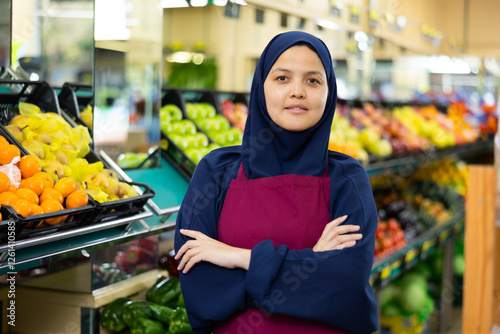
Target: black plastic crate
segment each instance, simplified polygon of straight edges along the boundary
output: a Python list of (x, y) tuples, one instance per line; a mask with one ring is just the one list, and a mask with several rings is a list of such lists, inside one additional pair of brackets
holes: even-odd
[[(173, 141), (167, 134), (161, 131), (161, 144), (160, 144), (162, 156), (170, 163), (189, 181), (191, 178), (196, 167), (196, 163), (186, 155), (184, 151), (176, 144)], [(191, 120), (186, 111), (186, 101), (181, 90), (170, 88), (163, 88), (162, 107), (168, 104), (173, 104), (181, 109), (184, 119)], [(215, 103), (215, 100), (210, 91), (193, 91), (197, 96), (199, 102)], [(198, 127), (195, 122), (196, 130), (201, 133), (205, 133)], [(210, 144), (214, 142), (207, 135)]]
[(142, 194), (132, 197), (101, 203), (96, 202), (96, 208), (95, 213), (91, 218), (92, 222), (98, 223), (110, 221), (126, 217), (130, 217), (144, 211), (144, 207), (149, 199), (154, 197), (155, 193), (147, 184), (135, 182), (120, 181), (128, 184), (132, 186), (137, 186), (142, 190)]
[[(89, 201), (88, 205), (79, 208), (67, 209), (56, 212), (24, 217), (18, 214), (12, 207), (4, 205), (0, 206), (0, 210), (3, 219), (0, 223), (0, 244), (6, 243), (13, 238), (16, 241), (50, 234), (93, 224), (95, 221), (92, 219), (95, 215), (96, 208), (95, 203), (89, 196)], [(64, 220), (54, 225), (46, 225), (38, 227), (39, 224), (46, 219), (65, 217)], [(14, 228), (11, 227), (13, 222)]]
[(81, 118), (80, 113), (81, 109), (85, 108), (88, 104), (92, 104), (93, 100), (93, 89), (91, 85), (87, 85), (74, 83), (64, 83), (62, 88), (58, 95), (58, 99), (61, 110), (74, 120), (77, 124), (82, 125), (90, 129), (90, 126), (85, 123)]
[(53, 112), (61, 115), (58, 99), (55, 91), (46, 81), (9, 80), (1, 79), (0, 82), (0, 109), (6, 109), (18, 106), (20, 102), (30, 103), (34, 104), (44, 111), (47, 112)]
[[(52, 213), (24, 217), (16, 213), (11, 206), (1, 205), (0, 210), (4, 221), (0, 222), (0, 243), (6, 242), (9, 235), (9, 227), (8, 220), (13, 221), (15, 225), (14, 236), (17, 240), (25, 239), (57, 232), (60, 231), (93, 224), (94, 222), (91, 218), (95, 216), (96, 202), (89, 196), (88, 205), (79, 208), (67, 209)], [(9, 132), (0, 124), (0, 135), (4, 136), (10, 144), (16, 145), (19, 149), (22, 157), (29, 154), (23, 146), (17, 142)], [(58, 224), (38, 227), (38, 224), (45, 219), (60, 217), (68, 216), (63, 221)]]
[[(130, 185), (139, 187), (142, 192), (143, 193), (136, 196), (102, 203), (96, 202), (96, 207), (95, 214), (92, 218), (93, 221), (98, 223), (101, 222), (114, 220), (119, 218), (126, 217), (142, 212), (148, 200), (154, 197), (155, 193), (147, 184), (125, 181), (118, 176), (120, 182), (126, 183)], [(101, 161), (95, 152), (92, 150), (84, 157), (90, 163)], [(104, 167), (110, 169), (110, 167), (103, 161)]]
[(189, 181), (193, 175), (196, 165), (172, 140), (162, 131), (161, 134), (161, 152), (163, 157), (170, 163)]

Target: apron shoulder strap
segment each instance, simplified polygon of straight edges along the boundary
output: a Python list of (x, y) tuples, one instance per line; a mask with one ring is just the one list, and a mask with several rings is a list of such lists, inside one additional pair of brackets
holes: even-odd
[(237, 180), (247, 180), (247, 176), (245, 171), (243, 163), (241, 163), (239, 169), (237, 176)]

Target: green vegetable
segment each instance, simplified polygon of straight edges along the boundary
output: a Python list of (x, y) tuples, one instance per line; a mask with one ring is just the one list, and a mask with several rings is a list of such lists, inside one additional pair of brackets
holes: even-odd
[(153, 317), (157, 320), (161, 322), (167, 326), (170, 322), (171, 316), (174, 310), (171, 308), (165, 306), (157, 305), (152, 305), (151, 308), (153, 312)]
[(177, 307), (177, 302), (179, 297), (182, 293), (179, 279), (172, 277), (163, 280), (157, 284), (150, 288), (146, 295), (146, 299), (157, 304), (173, 308)]
[(154, 317), (154, 313), (151, 307), (155, 304), (149, 301), (140, 300), (138, 301), (133, 301), (123, 307), (122, 319), (125, 324), (129, 327), (133, 326), (135, 320), (140, 318), (151, 319)]
[(162, 275), (159, 275), (157, 278), (156, 282), (154, 284), (147, 292), (146, 296), (146, 300), (148, 300), (152, 301), (152, 295), (154, 291), (154, 288), (161, 282), (166, 279), (167, 279), (167, 277)]
[(127, 304), (131, 303), (130, 299), (122, 297), (115, 300), (106, 306), (102, 311), (100, 315), (100, 322), (102, 327), (109, 330), (114, 331), (120, 331), (126, 328), (126, 325), (122, 319), (123, 310)]
[(177, 301), (177, 307), (185, 307), (184, 298), (183, 299), (183, 294), (181, 293)]
[(164, 334), (165, 330), (161, 322), (149, 319), (139, 317), (139, 318), (135, 319), (131, 328), (130, 334)]
[(169, 333), (175, 334), (186, 333), (192, 333), (192, 331), (185, 308), (181, 307), (177, 307), (173, 312), (171, 316), (169, 327)]

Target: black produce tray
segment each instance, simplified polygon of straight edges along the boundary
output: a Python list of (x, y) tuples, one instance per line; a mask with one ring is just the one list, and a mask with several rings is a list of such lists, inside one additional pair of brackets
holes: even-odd
[[(0, 91), (0, 109), (6, 109), (19, 106), (19, 102), (31, 103), (36, 105), (45, 112), (53, 112), (61, 115), (58, 99), (54, 89), (45, 81), (8, 80), (2, 79), (0, 82), (0, 87), (5, 88)], [(3, 91), (5, 90), (11, 90), (9, 91)]]
[[(85, 107), (93, 102), (93, 89), (91, 85), (87, 85), (74, 83), (64, 83), (62, 88), (58, 95), (58, 99), (61, 110), (65, 112), (68, 116), (72, 118), (77, 124), (82, 125), (90, 129), (90, 127), (81, 119), (80, 114), (80, 109)], [(90, 131), (91, 135), (93, 133)]]
[[(96, 214), (96, 202), (89, 196), (88, 205), (79, 208), (67, 209), (52, 213), (24, 217), (16, 213), (14, 209), (9, 206), (1, 205), (0, 209), (3, 221), (0, 222), (0, 244), (8, 242), (8, 237), (15, 237), (15, 241), (53, 233), (78, 227), (91, 225), (96, 222), (92, 219)], [(10, 144), (16, 145), (19, 149), (22, 156), (29, 155), (25, 148), (15, 140), (9, 132), (0, 124), (0, 135), (4, 136)], [(64, 221), (54, 225), (36, 227), (40, 222), (46, 219), (58, 217), (62, 217), (67, 216)], [(15, 229), (9, 228), (9, 221), (14, 222)]]
[[(94, 211), (94, 213), (86, 218), (92, 224), (108, 221), (118, 218), (132, 215), (142, 211), (146, 202), (155, 195), (154, 191), (148, 186), (144, 184), (137, 184), (121, 180), (123, 182), (138, 186), (144, 190), (143, 194), (135, 197), (103, 203), (98, 203), (92, 199)], [(16, 145), (20, 150), (22, 156), (30, 153), (9, 133), (2, 124), (8, 124), (11, 118), (17, 114), (11, 109), (7, 109), (5, 110), (0, 110), (0, 135), (2, 135), (11, 143)], [(91, 149), (89, 153), (84, 158), (90, 163), (101, 161), (106, 168), (111, 168), (106, 163), (100, 160), (96, 153)], [(91, 196), (89, 196), (90, 201)]]
[(170, 163), (189, 181), (193, 175), (196, 165), (172, 140), (162, 131), (161, 134), (161, 152), (163, 157)]
[[(196, 167), (196, 163), (189, 158), (170, 138), (170, 137), (161, 130), (161, 144), (160, 144), (162, 156), (168, 161), (189, 181), (191, 178)], [(183, 119), (191, 120), (187, 113), (185, 106), (186, 106), (186, 101), (181, 90), (170, 88), (162, 88), (162, 107), (168, 104), (173, 104), (180, 108), (183, 115)], [(191, 91), (198, 97), (195, 103), (206, 102), (211, 104), (216, 103), (216, 101), (211, 91), (204, 91)], [(205, 134), (205, 132), (198, 127), (195, 122), (195, 124), (197, 131)], [(209, 143), (214, 143), (208, 135)], [(213, 106), (217, 109), (216, 105)]]
[[(82, 207), (71, 209), (67, 209), (56, 212), (24, 217), (16, 213), (12, 207), (3, 205), (0, 207), (0, 211), (3, 219), (0, 223), (0, 244), (6, 244), (9, 240), (14, 241), (31, 238), (90, 225), (94, 224), (95, 209), (96, 209), (95, 203), (89, 196), (89, 204)], [(60, 217), (67, 216), (62, 222), (52, 225), (37, 227), (39, 223), (46, 219)], [(11, 228), (12, 224), (14, 224), (14, 228)]]
[[(139, 187), (143, 193), (133, 197), (108, 202), (100, 203), (96, 202), (96, 213), (92, 220), (97, 223), (114, 220), (119, 218), (131, 216), (143, 211), (146, 204), (149, 199), (154, 197), (155, 193), (147, 184), (135, 182), (130, 182), (122, 180), (119, 181), (130, 185)], [(92, 150), (84, 157), (89, 163), (93, 163), (99, 161), (103, 162), (105, 168), (112, 169), (103, 161), (101, 161), (95, 152)]]

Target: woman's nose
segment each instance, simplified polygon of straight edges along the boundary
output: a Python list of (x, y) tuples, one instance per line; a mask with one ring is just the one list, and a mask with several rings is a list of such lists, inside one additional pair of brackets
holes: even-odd
[(291, 91), (291, 97), (298, 98), (304, 98), (305, 96), (305, 91), (303, 88), (302, 84), (298, 83), (294, 84), (293, 85)]

